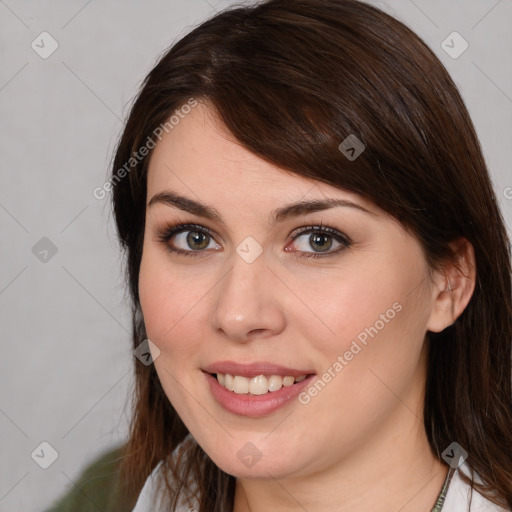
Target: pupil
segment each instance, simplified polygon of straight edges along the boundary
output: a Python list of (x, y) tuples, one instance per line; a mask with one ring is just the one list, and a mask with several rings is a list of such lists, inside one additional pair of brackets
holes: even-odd
[[(323, 252), (323, 251), (328, 250), (331, 246), (332, 245), (332, 241), (328, 235), (322, 234), (317, 234), (312, 234), (310, 237), (310, 241), (313, 246), (317, 246), (318, 249)], [(331, 242), (327, 244), (327, 247), (323, 247), (323, 246), (322, 242), (326, 243), (326, 240)]]
[(194, 248), (195, 243), (196, 244), (200, 246), (195, 248), (197, 249), (201, 249), (207, 247), (208, 245), (207, 235), (203, 233), (199, 232), (195, 232), (191, 231), (187, 237), (187, 243), (188, 243), (190, 247)]

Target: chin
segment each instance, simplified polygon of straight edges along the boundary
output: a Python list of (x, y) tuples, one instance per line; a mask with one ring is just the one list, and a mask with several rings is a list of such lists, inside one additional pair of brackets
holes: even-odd
[[(279, 479), (286, 478), (298, 472), (300, 465), (297, 460), (292, 458), (288, 454), (281, 459), (277, 459), (274, 455), (272, 458), (265, 457), (263, 453), (259, 459), (256, 453), (253, 459), (248, 455), (243, 455), (239, 452), (234, 458), (232, 456), (226, 457), (227, 454), (211, 457), (214, 463), (224, 472), (240, 479)], [(293, 467), (290, 465), (292, 461)]]

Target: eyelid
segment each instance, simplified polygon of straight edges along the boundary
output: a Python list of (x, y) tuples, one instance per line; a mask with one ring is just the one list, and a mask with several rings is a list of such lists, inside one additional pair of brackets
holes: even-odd
[(169, 222), (165, 223), (162, 227), (157, 230), (158, 237), (169, 237), (184, 231), (191, 231), (196, 230), (201, 232), (205, 232), (213, 238), (216, 238), (217, 235), (209, 228), (203, 225), (192, 223), (187, 222), (183, 222), (179, 221), (173, 222)]
[(305, 226), (298, 228), (290, 235), (289, 239), (294, 240), (299, 236), (306, 233), (313, 232), (320, 232), (325, 233), (332, 236), (336, 238), (340, 238), (344, 242), (348, 244), (352, 244), (352, 240), (347, 235), (336, 229), (328, 226), (324, 226), (321, 222), (320, 224), (314, 225)]
[[(189, 231), (196, 231), (207, 234), (209, 236), (218, 243), (216, 240), (216, 234), (212, 230), (205, 226), (198, 224), (177, 221), (167, 223), (157, 230), (157, 239), (162, 242), (168, 244), (168, 241), (173, 237), (181, 233)], [(202, 251), (193, 251), (191, 250), (187, 252), (204, 252)]]

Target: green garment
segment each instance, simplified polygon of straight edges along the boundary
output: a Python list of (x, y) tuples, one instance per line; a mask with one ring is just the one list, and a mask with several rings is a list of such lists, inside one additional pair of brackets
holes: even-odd
[(69, 491), (43, 512), (131, 512), (137, 500), (137, 496), (130, 496), (120, 490), (119, 473), (119, 466), (123, 446), (102, 453), (103, 454), (87, 466)]

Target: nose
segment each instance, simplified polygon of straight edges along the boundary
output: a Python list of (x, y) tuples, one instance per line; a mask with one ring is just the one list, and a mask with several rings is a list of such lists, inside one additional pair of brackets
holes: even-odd
[(263, 253), (255, 260), (249, 263), (235, 252), (232, 257), (232, 264), (231, 268), (215, 289), (214, 303), (211, 318), (212, 328), (225, 337), (237, 342), (243, 343), (255, 338), (267, 338), (280, 333), (285, 327), (285, 315), (276, 290), (278, 280), (273, 272), (268, 267)]

